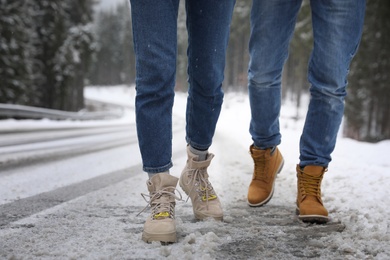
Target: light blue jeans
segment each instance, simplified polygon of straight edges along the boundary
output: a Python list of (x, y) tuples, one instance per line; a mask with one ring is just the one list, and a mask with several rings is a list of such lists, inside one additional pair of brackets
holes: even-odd
[[(157, 173), (166, 171), (172, 167), (172, 108), (174, 100), (174, 94), (177, 48), (177, 21), (179, 0), (130, 0), (132, 16), (134, 42), (136, 58), (136, 119), (138, 139), (143, 162), (143, 170), (149, 173)], [(187, 25), (188, 37), (188, 79), (189, 85), (186, 118), (186, 140), (193, 148), (206, 150), (211, 144), (223, 100), (222, 84), (224, 77), (225, 58), (230, 26), (235, 0), (186, 0)]]
[[(327, 167), (331, 159), (331, 154), (334, 149), (338, 132), (344, 111), (344, 101), (346, 94), (347, 79), (350, 63), (357, 50), (361, 38), (365, 9), (365, 0), (311, 0), (314, 45), (308, 67), (308, 79), (311, 85), (310, 90), (311, 97), (308, 111), (300, 142), (300, 166), (315, 165)], [(251, 111), (250, 133), (255, 145), (263, 149), (281, 144), (281, 136), (279, 126), (279, 116), (281, 104), (281, 81), (282, 69), (288, 54), (288, 49), (302, 0), (253, 0), (253, 4), (251, 16), (251, 35), (249, 47), (250, 59), (248, 76), (249, 84), (248, 83)]]

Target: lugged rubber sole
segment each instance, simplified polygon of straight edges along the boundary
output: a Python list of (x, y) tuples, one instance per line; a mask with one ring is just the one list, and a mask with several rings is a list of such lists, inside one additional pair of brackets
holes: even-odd
[(223, 221), (223, 215), (221, 216), (209, 216), (199, 213), (201, 214), (194, 212), (194, 215), (197, 220), (205, 220), (210, 218), (218, 221)]
[(144, 231), (142, 235), (142, 240), (148, 243), (150, 243), (154, 241), (157, 241), (163, 243), (173, 243), (177, 242), (177, 237), (176, 232), (169, 233), (165, 234), (151, 234)]
[(296, 214), (298, 215), (298, 219), (306, 223), (325, 224), (330, 221), (328, 216), (318, 215), (300, 215), (300, 211), (299, 208), (296, 208)]

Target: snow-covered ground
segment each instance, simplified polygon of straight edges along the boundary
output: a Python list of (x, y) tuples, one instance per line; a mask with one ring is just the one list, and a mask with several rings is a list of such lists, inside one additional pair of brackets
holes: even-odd
[[(293, 259), (304, 257), (319, 259), (390, 259), (390, 209), (388, 200), (390, 196), (389, 160), (390, 140), (374, 144), (359, 142), (340, 136), (330, 165), (323, 182), (323, 199), (332, 219), (328, 227), (337, 226), (343, 229), (335, 231), (331, 228), (303, 225), (294, 217), (296, 188), (295, 166), (298, 162), (298, 145), (306, 107), (298, 111), (302, 118), (295, 120), (297, 112), (293, 104), (284, 103), (281, 113), (282, 142), (280, 149), (285, 159), (285, 166), (277, 178), (275, 194), (268, 204), (260, 208), (251, 208), (246, 205), (246, 195), (252, 172), (252, 162), (248, 150), (251, 140), (248, 129), (250, 115), (247, 95), (240, 93), (227, 93), (213, 144), (209, 151), (216, 155), (209, 169), (211, 182), (221, 199), (225, 212), (224, 222), (213, 221), (197, 222), (193, 220), (190, 202), (178, 202), (176, 208), (178, 242), (167, 246), (156, 243), (146, 244), (141, 239), (143, 222), (149, 213), (137, 214), (146, 204), (139, 194), (147, 191), (145, 183), (147, 175), (141, 171), (129, 172), (129, 179), (88, 194), (0, 228), (0, 258), (13, 259), (157, 259), (165, 258), (172, 259)], [(174, 133), (174, 166), (170, 173), (178, 178), (185, 161), (184, 123), (186, 95), (178, 92), (175, 99), (174, 116), (175, 129), (183, 129)], [(101, 88), (86, 88), (86, 96), (132, 106), (134, 99), (134, 88), (119, 87)], [(37, 121), (19, 122), (3, 120), (0, 128), (14, 127), (20, 124), (62, 124), (59, 122)], [(135, 120), (131, 112), (125, 120)]]

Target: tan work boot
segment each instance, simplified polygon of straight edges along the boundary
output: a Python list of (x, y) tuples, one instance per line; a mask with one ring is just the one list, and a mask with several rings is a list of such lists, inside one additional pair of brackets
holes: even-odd
[(147, 182), (148, 189), (150, 194), (148, 195), (142, 194), (145, 200), (145, 196), (149, 196), (148, 207), (150, 204), (151, 210), (151, 215), (146, 220), (142, 237), (145, 242), (157, 241), (166, 242), (177, 242), (175, 219), (175, 199), (182, 199), (175, 195), (175, 191), (178, 180), (178, 178), (165, 173), (158, 173), (149, 180)]
[(284, 160), (280, 152), (276, 146), (274, 151), (270, 148), (263, 150), (258, 149), (251, 145), (250, 148), (250, 152), (254, 162), (254, 170), (252, 180), (249, 186), (248, 195), (247, 201), (249, 205), (254, 207), (261, 206), (265, 204), (272, 198), (274, 190), (274, 185), (277, 173), (278, 173), (283, 169)]
[(180, 186), (191, 199), (194, 213), (196, 219), (201, 220), (208, 218), (213, 218), (217, 220), (223, 220), (223, 211), (219, 200), (208, 178), (207, 168), (214, 156), (213, 154), (209, 153), (205, 161), (198, 161), (198, 157), (190, 151), (189, 147), (187, 147), (188, 160), (180, 178)]
[(297, 164), (297, 179), (298, 187), (297, 206), (297, 210), (298, 218), (304, 222), (317, 223), (325, 223), (329, 221), (328, 212), (323, 205), (321, 197), (321, 182), (324, 174), (327, 170), (326, 168), (319, 166), (307, 166), (302, 169)]

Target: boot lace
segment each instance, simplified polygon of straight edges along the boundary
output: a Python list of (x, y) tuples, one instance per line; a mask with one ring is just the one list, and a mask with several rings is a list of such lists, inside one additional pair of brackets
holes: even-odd
[[(193, 184), (188, 194), (190, 194), (195, 188), (195, 190), (198, 194), (199, 198), (200, 196), (201, 201), (206, 202), (207, 208), (208, 206), (209, 201), (213, 200), (217, 198), (217, 196), (210, 182), (209, 182), (205, 168), (200, 168), (198, 169), (192, 169), (188, 171), (189, 173), (189, 180), (187, 184), (186, 182), (186, 186), (190, 185), (191, 183)], [(186, 202), (188, 201), (189, 197), (189, 195), (187, 196)]]
[(321, 183), (323, 176), (324, 173), (316, 177), (317, 176), (312, 176), (307, 174), (301, 170), (300, 171), (300, 191), (303, 196), (307, 195), (311, 195), (317, 197), (317, 198), (321, 203)]
[(262, 156), (255, 157), (253, 158), (255, 167), (254, 174), (254, 178), (258, 180), (261, 180), (266, 181), (268, 177), (269, 169), (268, 171), (269, 163), (268, 164), (269, 159), (264, 155), (260, 155)]
[[(175, 202), (171, 202), (169, 198), (174, 198), (174, 200), (183, 201), (182, 196), (179, 190), (174, 187), (167, 187), (149, 194), (141, 193), (141, 195), (148, 204), (136, 215), (138, 216), (148, 208), (151, 207), (151, 215), (153, 219), (159, 219), (170, 218), (174, 219), (174, 212)], [(177, 191), (180, 196), (176, 196), (175, 191)], [(146, 198), (149, 197), (149, 200)]]

